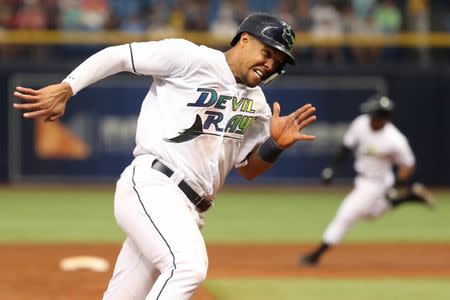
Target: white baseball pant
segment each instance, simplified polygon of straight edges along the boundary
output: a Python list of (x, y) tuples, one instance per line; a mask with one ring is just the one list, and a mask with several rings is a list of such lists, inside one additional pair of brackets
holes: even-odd
[(159, 299), (183, 300), (191, 298), (195, 290), (206, 277), (208, 262), (206, 247), (200, 230), (203, 225), (203, 219), (181, 190), (177, 187), (177, 183), (160, 172), (151, 168), (151, 164), (155, 157), (151, 155), (140, 155), (124, 171), (117, 183), (114, 205), (114, 212), (117, 223), (127, 236), (117, 260), (113, 275), (103, 296), (104, 300), (144, 299), (148, 300)]
[(387, 184), (382, 180), (357, 177), (355, 181), (355, 187), (346, 197), (341, 204), (334, 218), (328, 226), (323, 235), (323, 241), (330, 245), (334, 245), (340, 242), (348, 231), (361, 219), (369, 219), (379, 217), (392, 208), (385, 196), (391, 184)]

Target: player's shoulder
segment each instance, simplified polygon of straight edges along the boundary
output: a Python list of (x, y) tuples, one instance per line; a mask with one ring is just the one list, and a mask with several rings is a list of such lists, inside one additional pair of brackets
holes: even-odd
[[(223, 52), (220, 51), (206, 46), (204, 45), (199, 45), (191, 41), (185, 39), (179, 38), (171, 38), (163, 40), (168, 44), (170, 44), (175, 47), (183, 48), (194, 51), (192, 53), (193, 55), (198, 54), (200, 54), (198, 56), (205, 58), (209, 57), (208, 56), (212, 56), (223, 55)], [(207, 57), (203, 55), (207, 54)]]
[(161, 43), (167, 46), (168, 47), (174, 47), (171, 49), (184, 50), (198, 50), (199, 46), (196, 44), (188, 40), (180, 38), (169, 38), (161, 40), (158, 42)]
[(370, 122), (370, 118), (367, 114), (363, 114), (358, 116), (351, 122), (351, 126), (364, 127), (368, 126), (368, 125)]
[(393, 123), (389, 122), (390, 123), (386, 124), (386, 129), (393, 138), (400, 141), (405, 142), (407, 142), (407, 138), (406, 137)]
[(202, 45), (195, 44), (194, 42), (185, 39), (179, 38), (170, 38), (163, 41), (172, 47), (173, 47), (179, 51), (181, 51), (189, 56), (191, 60), (196, 60), (200, 64), (217, 64), (218, 61), (221, 61), (221, 57), (223, 56), (223, 52), (219, 51), (219, 50)]

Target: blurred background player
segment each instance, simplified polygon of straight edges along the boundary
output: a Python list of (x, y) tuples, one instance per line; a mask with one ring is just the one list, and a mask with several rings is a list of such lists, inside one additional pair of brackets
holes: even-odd
[[(334, 218), (328, 226), (324, 234), (322, 243), (313, 251), (300, 259), (301, 264), (311, 266), (317, 264), (324, 253), (342, 240), (345, 234), (361, 219), (368, 219), (378, 217), (398, 206), (405, 203), (420, 203), (432, 207), (435, 202), (430, 192), (420, 183), (409, 183), (415, 168), (415, 158), (406, 138), (390, 121), (394, 106), (393, 101), (384, 96), (374, 96), (361, 105), (362, 114), (353, 121), (344, 136), (343, 143), (329, 167), (323, 170), (321, 176), (325, 184), (331, 183), (336, 169), (353, 151), (355, 156), (354, 168), (357, 174), (353, 189), (342, 202)], [(398, 167), (395, 176), (393, 170), (394, 166)]]

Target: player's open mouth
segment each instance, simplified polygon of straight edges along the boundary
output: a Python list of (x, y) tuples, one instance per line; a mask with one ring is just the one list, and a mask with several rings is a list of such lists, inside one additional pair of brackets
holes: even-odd
[(255, 69), (254, 70), (254, 71), (257, 75), (258, 76), (262, 79), (263, 79), (263, 75), (262, 71)]

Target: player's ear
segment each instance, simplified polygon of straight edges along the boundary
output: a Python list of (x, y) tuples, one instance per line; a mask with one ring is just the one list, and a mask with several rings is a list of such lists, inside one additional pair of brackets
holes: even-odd
[(252, 37), (249, 33), (245, 32), (243, 32), (240, 37), (240, 42), (244, 44), (248, 43), (249, 41)]

